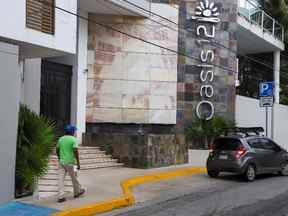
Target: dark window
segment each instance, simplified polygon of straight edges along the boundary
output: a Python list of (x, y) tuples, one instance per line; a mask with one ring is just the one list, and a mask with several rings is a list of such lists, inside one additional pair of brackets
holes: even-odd
[(219, 138), (214, 141), (214, 149), (217, 150), (226, 150), (231, 151), (238, 150), (241, 146), (242, 145), (239, 139), (231, 138)]
[(260, 139), (251, 139), (253, 140), (249, 140), (248, 143), (251, 148), (256, 149), (264, 149), (264, 148)]
[(43, 33), (54, 34), (55, 22), (55, 0), (45, 0), (41, 1), (37, 0), (26, 0), (26, 26), (29, 28), (43, 32)]
[(272, 141), (267, 139), (261, 139), (261, 142), (265, 150), (274, 151), (276, 151), (276, 149), (279, 149), (279, 146)]

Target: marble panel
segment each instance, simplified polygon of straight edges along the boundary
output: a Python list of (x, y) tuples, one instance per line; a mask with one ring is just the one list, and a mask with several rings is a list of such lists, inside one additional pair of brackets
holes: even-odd
[[(112, 94), (110, 93), (102, 94), (98, 95), (98, 107), (111, 108), (122, 108), (122, 97), (121, 93), (117, 92), (116, 92)], [(96, 105), (95, 107), (97, 107)]]
[(154, 81), (150, 83), (151, 85), (151, 95), (155, 95), (174, 96), (177, 94), (177, 83), (175, 82), (154, 82)]
[(150, 96), (149, 99), (149, 108), (152, 109), (158, 109), (167, 110), (176, 109), (176, 97), (174, 96)]
[(88, 65), (88, 78), (93, 79), (112, 79), (123, 80), (127, 78), (127, 74), (126, 73), (123, 69), (122, 64), (118, 64), (106, 65), (105, 66), (101, 65), (93, 64), (95, 65)]
[(148, 108), (148, 96), (138, 95), (122, 95), (122, 107), (125, 108), (132, 109), (130, 108), (137, 109), (143, 109)]
[(89, 65), (93, 65), (95, 62), (95, 50), (88, 50), (87, 55), (87, 64)]
[(122, 122), (125, 123), (148, 123), (149, 117), (149, 111), (144, 109), (123, 109), (122, 112)]
[(149, 123), (154, 124), (176, 124), (176, 109), (174, 110), (149, 110)]
[(102, 94), (109, 93), (114, 94), (112, 93), (122, 92), (122, 88), (123, 82), (122, 80), (95, 80), (94, 83), (93, 90), (96, 94), (100, 93)]
[(149, 95), (150, 93), (150, 82), (146, 81), (138, 81), (124, 80), (122, 86), (122, 94), (131, 95)]
[(88, 107), (86, 116), (86, 120), (88, 123), (99, 122), (122, 122), (122, 109), (103, 108), (89, 108)]
[[(123, 59), (124, 69), (127, 74), (127, 79), (130, 80), (150, 80), (149, 65), (149, 61), (150, 57), (149, 54), (137, 53), (129, 52), (125, 52), (127, 53), (123, 53)], [(148, 61), (148, 65), (147, 63)]]

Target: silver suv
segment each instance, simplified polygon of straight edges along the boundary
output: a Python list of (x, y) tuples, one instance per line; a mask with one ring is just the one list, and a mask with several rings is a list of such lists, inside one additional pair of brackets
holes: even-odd
[(278, 145), (272, 140), (266, 137), (257, 135), (251, 136), (247, 136), (243, 137), (234, 135), (235, 136), (228, 136), (219, 138), (215, 140), (213, 145), (213, 149), (209, 156), (207, 160), (207, 167), (208, 175), (213, 178), (218, 177), (220, 172), (230, 172), (242, 175), (247, 181), (253, 181), (257, 174), (271, 173), (275, 173), (277, 172), (285, 176), (288, 176), (288, 155), (287, 151), (282, 148)]

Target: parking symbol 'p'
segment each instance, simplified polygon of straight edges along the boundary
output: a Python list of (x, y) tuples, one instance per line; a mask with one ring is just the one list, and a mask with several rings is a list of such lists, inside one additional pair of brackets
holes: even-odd
[(274, 83), (272, 82), (262, 82), (264, 83), (260, 83), (259, 88), (259, 96), (262, 97), (273, 97), (274, 93)]
[(264, 93), (268, 91), (269, 89), (269, 85), (267, 83), (263, 83), (262, 86), (261, 92)]

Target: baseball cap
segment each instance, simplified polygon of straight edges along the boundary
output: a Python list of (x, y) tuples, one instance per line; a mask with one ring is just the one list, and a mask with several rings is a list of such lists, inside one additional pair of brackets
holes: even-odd
[(77, 129), (74, 125), (68, 124), (70, 125), (66, 125), (64, 129), (65, 132), (73, 132), (77, 131)]

